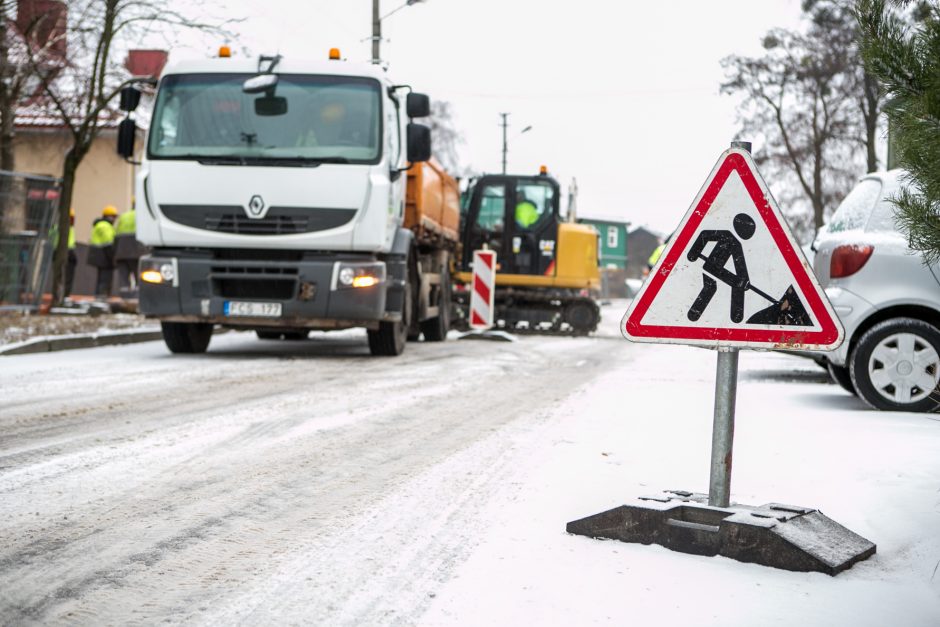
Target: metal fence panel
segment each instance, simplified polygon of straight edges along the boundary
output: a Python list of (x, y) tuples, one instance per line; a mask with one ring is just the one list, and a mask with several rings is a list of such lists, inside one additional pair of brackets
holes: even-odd
[(0, 308), (38, 308), (52, 261), (54, 228), (60, 193), (60, 179), (38, 176), (0, 170)]

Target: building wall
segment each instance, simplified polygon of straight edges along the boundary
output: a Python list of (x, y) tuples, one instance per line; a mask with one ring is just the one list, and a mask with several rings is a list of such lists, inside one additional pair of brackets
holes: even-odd
[[(130, 208), (133, 191), (133, 166), (125, 162), (116, 153), (116, 140), (114, 131), (104, 131), (93, 143), (77, 172), (72, 204), (76, 214), (75, 226), (77, 242), (88, 243), (93, 222), (100, 215), (104, 205), (113, 204), (121, 212)], [(16, 171), (60, 177), (65, 154), (71, 144), (71, 138), (65, 132), (18, 130), (15, 144)]]
[(643, 278), (649, 257), (661, 242), (661, 236), (644, 229), (641, 227), (629, 233), (627, 277), (632, 278)]

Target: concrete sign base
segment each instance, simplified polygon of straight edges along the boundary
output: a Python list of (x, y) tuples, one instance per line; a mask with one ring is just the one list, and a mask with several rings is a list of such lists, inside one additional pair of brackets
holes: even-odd
[(487, 329), (489, 330), (474, 330), (460, 334), (457, 338), (459, 340), (483, 340), (509, 342), (514, 342), (518, 339), (507, 332), (499, 330)]
[(567, 531), (572, 534), (646, 544), (658, 544), (672, 550), (707, 556), (719, 555), (742, 561), (793, 571), (812, 571), (835, 575), (876, 553), (876, 545), (842, 526), (814, 509), (771, 503), (757, 507), (737, 504), (724, 508), (707, 506), (708, 495), (679, 491), (668, 491), (658, 495), (639, 498), (644, 504), (627, 505), (568, 523)]

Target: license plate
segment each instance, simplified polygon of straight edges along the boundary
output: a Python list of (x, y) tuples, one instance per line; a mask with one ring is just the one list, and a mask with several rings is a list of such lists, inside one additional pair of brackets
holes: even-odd
[(258, 317), (280, 317), (282, 312), (282, 303), (276, 303), (254, 302), (232, 301), (226, 301), (224, 304), (224, 315), (229, 316)]

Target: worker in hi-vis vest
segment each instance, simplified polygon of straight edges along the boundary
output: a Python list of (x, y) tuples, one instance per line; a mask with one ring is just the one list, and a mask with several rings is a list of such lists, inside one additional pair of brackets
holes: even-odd
[(97, 268), (97, 275), (95, 292), (96, 296), (103, 297), (110, 296), (113, 277), (114, 259), (114, 245), (115, 231), (113, 226), (118, 214), (117, 210), (113, 205), (108, 205), (103, 209), (101, 217), (94, 221), (89, 244), (88, 263)]
[(648, 275), (659, 260), (666, 246), (671, 239), (672, 235), (671, 233), (664, 241), (660, 240), (660, 244), (654, 250), (648, 259), (647, 263), (647, 267), (643, 275)]
[(136, 289), (137, 285), (137, 271), (138, 261), (142, 254), (142, 248), (136, 239), (136, 212), (132, 202), (131, 209), (121, 214), (115, 223), (114, 258), (117, 274), (119, 294)]
[(515, 219), (517, 224), (523, 228), (528, 228), (536, 222), (537, 222), (540, 216), (534, 203), (527, 199), (524, 195), (520, 195), (515, 208)]

